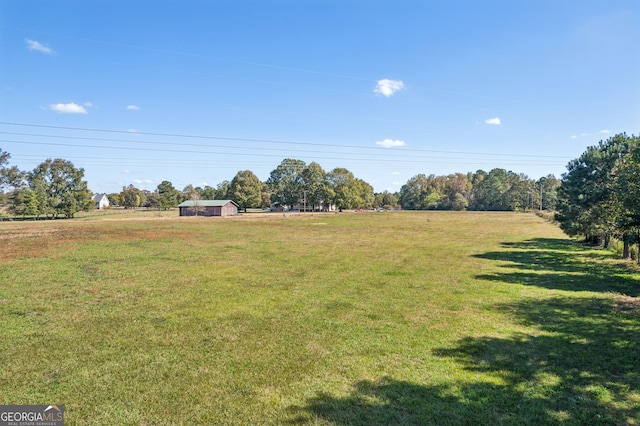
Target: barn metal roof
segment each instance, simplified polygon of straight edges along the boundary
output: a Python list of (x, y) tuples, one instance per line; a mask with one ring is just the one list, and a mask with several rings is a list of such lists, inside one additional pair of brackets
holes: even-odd
[(196, 206), (201, 207), (222, 207), (228, 204), (228, 203), (232, 203), (237, 206), (237, 205), (234, 201), (230, 200), (187, 200), (177, 206), (179, 207), (192, 207)]

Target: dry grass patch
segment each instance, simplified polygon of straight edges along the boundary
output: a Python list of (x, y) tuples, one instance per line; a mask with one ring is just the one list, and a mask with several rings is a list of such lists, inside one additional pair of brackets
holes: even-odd
[(160, 231), (151, 227), (133, 227), (126, 225), (130, 221), (121, 221), (125, 226), (112, 225), (107, 224), (112, 221), (105, 218), (101, 224), (94, 223), (67, 221), (48, 221), (26, 222), (4, 224), (0, 223), (0, 243), (3, 247), (0, 251), (0, 264), (15, 259), (30, 257), (41, 257), (49, 255), (69, 244), (81, 244), (91, 242), (110, 242), (151, 241), (163, 238), (187, 239), (193, 235), (193, 230), (187, 231), (181, 231), (177, 229), (164, 229)]

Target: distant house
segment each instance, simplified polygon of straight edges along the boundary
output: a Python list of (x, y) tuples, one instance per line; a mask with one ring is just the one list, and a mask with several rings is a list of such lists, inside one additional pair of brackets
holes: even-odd
[(302, 204), (296, 204), (292, 206), (284, 205), (277, 203), (270, 203), (270, 210), (274, 212), (298, 211), (315, 212), (332, 212), (337, 210), (337, 206), (334, 204), (325, 204), (323, 203), (318, 205)]
[(178, 205), (180, 216), (232, 216), (238, 214), (238, 206), (233, 200), (188, 200)]
[(109, 207), (110, 203), (108, 198), (106, 194), (98, 194), (93, 197), (93, 199), (95, 203), (95, 208), (98, 209), (103, 209)]

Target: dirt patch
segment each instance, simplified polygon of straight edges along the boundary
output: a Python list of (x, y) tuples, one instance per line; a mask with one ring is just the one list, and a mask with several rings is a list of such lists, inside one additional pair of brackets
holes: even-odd
[(12, 227), (8, 229), (4, 229), (0, 230), (0, 242), (22, 239), (39, 238), (53, 234), (54, 234), (60, 230), (57, 228), (53, 228), (33, 227), (24, 226), (20, 227)]
[(640, 316), (640, 297), (620, 296), (615, 299), (614, 311), (631, 315), (636, 316)]
[(165, 229), (159, 232), (156, 228), (105, 227), (101, 226), (95, 227), (92, 223), (82, 222), (42, 222), (11, 224), (0, 226), (0, 264), (21, 258), (29, 258), (45, 256), (56, 250), (71, 244), (93, 241), (118, 241), (122, 242), (140, 240), (156, 240), (160, 238), (173, 237), (184, 238), (186, 234), (177, 230), (169, 230)]
[(47, 252), (51, 243), (59, 239), (63, 232), (59, 222), (23, 222), (0, 224), (0, 263), (17, 258), (29, 256), (38, 256)]
[[(14, 259), (45, 256), (53, 251), (70, 244), (94, 241), (117, 241), (156, 240), (164, 238), (186, 238), (205, 235), (197, 234), (195, 230), (173, 229), (172, 225), (163, 225), (168, 222), (178, 223), (191, 222), (214, 223), (221, 220), (268, 221), (276, 220), (316, 218), (328, 215), (320, 213), (287, 215), (282, 213), (265, 212), (244, 214), (226, 217), (207, 217), (151, 216), (129, 217), (98, 217), (86, 219), (72, 220), (9, 222), (0, 223), (0, 264), (8, 262)], [(146, 221), (158, 223), (158, 226), (125, 226), (126, 222), (139, 224)]]

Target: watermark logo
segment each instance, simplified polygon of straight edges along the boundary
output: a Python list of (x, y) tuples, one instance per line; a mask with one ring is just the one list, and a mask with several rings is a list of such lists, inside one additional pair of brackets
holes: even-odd
[(64, 426), (64, 405), (0, 405), (0, 426)]

